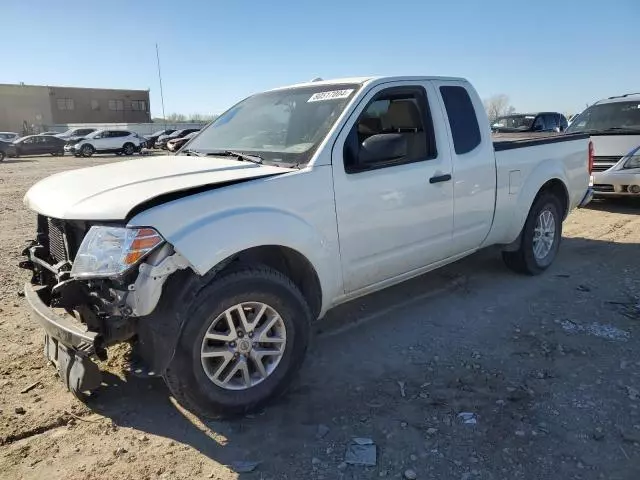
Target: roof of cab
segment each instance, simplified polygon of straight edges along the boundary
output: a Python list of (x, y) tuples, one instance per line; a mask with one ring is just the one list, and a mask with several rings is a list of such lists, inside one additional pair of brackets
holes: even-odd
[(391, 76), (387, 77), (381, 76), (371, 76), (369, 77), (352, 77), (312, 81), (274, 88), (271, 91), (302, 87), (319, 86), (325, 86), (347, 84), (360, 84), (362, 85), (375, 82), (378, 83), (384, 83), (398, 81), (411, 81), (434, 80), (461, 81), (466, 81), (466, 79), (455, 77), (427, 76)]

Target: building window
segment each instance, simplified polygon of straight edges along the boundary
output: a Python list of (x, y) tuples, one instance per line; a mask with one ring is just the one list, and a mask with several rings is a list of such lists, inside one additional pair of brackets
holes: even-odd
[(124, 109), (124, 105), (123, 100), (109, 100), (109, 110), (116, 111), (123, 111)]
[(146, 111), (146, 102), (143, 100), (133, 100), (131, 103), (131, 109), (134, 111)]
[(58, 110), (74, 110), (74, 100), (70, 98), (58, 98), (57, 101), (57, 106)]
[(99, 100), (91, 100), (91, 108), (93, 111), (97, 111), (100, 110)]

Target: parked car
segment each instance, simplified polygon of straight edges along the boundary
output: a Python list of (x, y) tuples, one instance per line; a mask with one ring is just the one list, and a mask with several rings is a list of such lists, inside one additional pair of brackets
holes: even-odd
[(640, 196), (640, 180), (638, 176), (637, 147), (640, 143), (640, 94), (626, 94), (611, 97), (599, 101), (587, 108), (572, 121), (566, 133), (586, 133), (590, 135), (594, 151), (593, 179), (595, 196), (603, 197)]
[(167, 149), (167, 142), (168, 142), (174, 139), (181, 138), (191, 133), (201, 130), (196, 128), (187, 129), (177, 130), (169, 135), (160, 136), (155, 145), (156, 148)]
[(149, 135), (145, 135), (146, 145), (149, 148), (153, 148), (155, 145), (157, 141), (161, 136), (166, 135), (168, 136), (176, 131), (175, 129), (164, 129), (153, 133), (153, 134)]
[(53, 136), (39, 135), (31, 135), (20, 138), (13, 142), (15, 149), (15, 157), (48, 154), (56, 156), (57, 155), (64, 155), (65, 140)]
[(0, 162), (5, 161), (3, 160), (7, 157), (11, 157), (16, 155), (16, 151), (15, 147), (12, 142), (8, 142), (0, 140)]
[(200, 131), (196, 131), (190, 133), (183, 137), (179, 138), (172, 139), (167, 142), (167, 149), (172, 152), (176, 152)]
[(568, 126), (568, 122), (563, 114), (556, 112), (538, 112), (540, 113), (522, 114), (512, 114), (499, 117), (491, 124), (491, 130), (497, 133), (510, 133), (533, 132), (564, 132)]
[(80, 138), (90, 134), (96, 131), (96, 128), (73, 128), (75, 129), (70, 129), (62, 133), (58, 133), (56, 136), (60, 138), (68, 139), (75, 138)]
[[(202, 416), (245, 412), (259, 407), (285, 389), (304, 359), (313, 322), (334, 306), (446, 265), (487, 246), (500, 245), (507, 267), (531, 275), (543, 273), (553, 262), (560, 246), (563, 220), (572, 209), (589, 202), (588, 135), (565, 135), (493, 142), (483, 104), (473, 87), (463, 79), (432, 77), (390, 77), (321, 81), (281, 88), (251, 96), (230, 109), (191, 140), (177, 162), (175, 156), (146, 158), (60, 173), (37, 183), (26, 193), (25, 205), (38, 214), (38, 225), (20, 266), (32, 270), (32, 281), (25, 286), (25, 298), (44, 329), (47, 357), (57, 363), (59, 376), (74, 393), (100, 386), (100, 372), (92, 357), (106, 358), (108, 345), (134, 338), (151, 370), (163, 376), (175, 399)], [(62, 318), (51, 307), (83, 315)]]
[(12, 142), (20, 138), (20, 135), (16, 133), (12, 132), (0, 132), (0, 141), (8, 142)]
[(102, 129), (87, 135), (75, 143), (71, 144), (67, 143), (65, 150), (77, 156), (89, 157), (96, 153), (117, 153), (127, 155), (131, 155), (138, 151), (144, 143), (144, 139), (135, 133), (124, 130), (112, 130)]

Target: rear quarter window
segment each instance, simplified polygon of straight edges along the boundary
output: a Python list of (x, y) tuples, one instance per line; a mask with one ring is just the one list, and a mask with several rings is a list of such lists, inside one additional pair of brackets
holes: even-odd
[(481, 134), (474, 106), (466, 89), (459, 86), (441, 86), (440, 91), (448, 117), (453, 140), (455, 153), (459, 155), (467, 153), (475, 149), (481, 142)]

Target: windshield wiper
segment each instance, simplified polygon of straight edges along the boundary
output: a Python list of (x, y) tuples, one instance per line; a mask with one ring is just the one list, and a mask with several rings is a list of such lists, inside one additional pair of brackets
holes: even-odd
[(246, 154), (241, 152), (230, 150), (225, 150), (223, 151), (206, 152), (208, 156), (226, 156), (235, 157), (239, 160), (246, 161), (257, 164), (262, 164), (264, 160), (261, 156), (252, 154)]
[(193, 149), (188, 149), (181, 151), (180, 154), (192, 156), (201, 156), (205, 155), (203, 153)]

